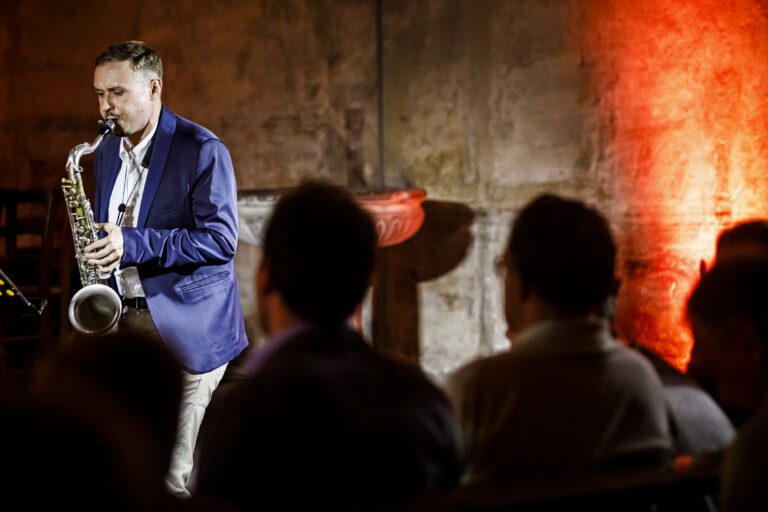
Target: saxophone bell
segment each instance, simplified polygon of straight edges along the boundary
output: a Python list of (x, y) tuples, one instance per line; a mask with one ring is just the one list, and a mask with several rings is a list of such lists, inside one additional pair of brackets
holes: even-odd
[(103, 284), (98, 283), (88, 285), (80, 289), (71, 299), (68, 312), (70, 322), (74, 329), (83, 334), (92, 335), (104, 334), (114, 332), (122, 311), (122, 302), (116, 291)]

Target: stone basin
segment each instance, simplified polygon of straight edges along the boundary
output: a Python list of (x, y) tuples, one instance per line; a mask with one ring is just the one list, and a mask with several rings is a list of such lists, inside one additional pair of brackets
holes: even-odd
[[(375, 223), (379, 246), (386, 247), (400, 244), (416, 234), (423, 224), (425, 216), (422, 204), (426, 197), (426, 190), (419, 188), (409, 189), (349, 189), (359, 204), (371, 214)], [(239, 191), (238, 212), (240, 218), (239, 239), (245, 243), (260, 246), (266, 221), (269, 217), (274, 206), (281, 195), (291, 188), (275, 188), (273, 189), (252, 189)]]

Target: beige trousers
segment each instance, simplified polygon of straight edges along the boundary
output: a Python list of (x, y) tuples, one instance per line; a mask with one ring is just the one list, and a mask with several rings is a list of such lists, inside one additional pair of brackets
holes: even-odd
[[(192, 373), (182, 370), (182, 393), (177, 434), (165, 483), (169, 492), (180, 497), (189, 497), (192, 490), (189, 486), (189, 479), (192, 471), (194, 450), (199, 430), (203, 420), (204, 414), (214, 392), (225, 372), (227, 364), (203, 374)], [(160, 336), (148, 310), (142, 310), (127, 308), (117, 329), (132, 329), (137, 330), (161, 342)]]

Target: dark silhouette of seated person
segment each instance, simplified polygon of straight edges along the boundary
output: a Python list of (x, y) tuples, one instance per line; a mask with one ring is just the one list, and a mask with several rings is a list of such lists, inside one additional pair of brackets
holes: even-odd
[(206, 428), (200, 455), (199, 494), (245, 510), (295, 509), (362, 510), (383, 506), (403, 506), (424, 492), (449, 488), (457, 482), (460, 471), (450, 408), (445, 396), (415, 368), (372, 351), (358, 332), (350, 328), (348, 320), (363, 298), (372, 276), (377, 236), (371, 219), (344, 190), (328, 185), (308, 182), (280, 198), (265, 233), (263, 259), (256, 282), (260, 317), (269, 339), (249, 363), (251, 375), (219, 401)]
[(96, 424), (105, 422), (118, 423), (121, 434), (131, 441), (131, 449), (143, 454), (149, 464), (142, 468), (141, 475), (159, 499), (168, 497), (164, 484), (177, 430), (178, 412), (181, 396), (181, 382), (178, 363), (165, 346), (137, 332), (128, 331), (123, 333), (101, 336), (77, 336), (42, 366), (33, 386), (34, 393)]
[(671, 419), (671, 427), (677, 453), (683, 454), (700, 454), (723, 451), (735, 437), (735, 430), (730, 420), (708, 391), (703, 389), (698, 381), (689, 374), (681, 371), (671, 364), (652, 348), (642, 345), (632, 340), (629, 345), (644, 355), (653, 366), (661, 380)]
[(650, 361), (660, 378), (671, 417), (676, 449), (679, 453), (690, 454), (716, 452), (725, 449), (735, 437), (735, 430), (730, 420), (709, 393), (705, 391), (693, 377), (680, 371), (651, 349), (637, 345), (633, 345)]
[[(706, 375), (693, 375), (697, 370), (694, 366), (687, 374), (683, 374), (655, 354), (643, 350), (657, 369), (665, 388), (675, 422), (676, 437), (680, 452), (699, 452), (724, 449), (733, 439), (735, 432), (732, 422), (712, 398), (716, 390)], [(715, 263), (751, 257), (768, 257), (768, 222), (761, 219), (753, 219), (738, 223), (720, 233), (716, 243)], [(701, 265), (702, 276), (707, 272), (707, 264), (702, 260)]]
[[(133, 449), (131, 444), (138, 441), (129, 436), (135, 431), (128, 430), (114, 417), (97, 422), (73, 409), (44, 399), (32, 398), (22, 399), (0, 400), (0, 437), (3, 441), (2, 456), (0, 467), (0, 490), (2, 494), (3, 510), (46, 510), (123, 511), (152, 510), (155, 503), (151, 487), (142, 473), (150, 462), (142, 451)], [(91, 406), (98, 407), (104, 404), (95, 400)]]
[[(701, 379), (701, 383), (689, 373), (684, 374), (673, 367), (657, 354), (645, 348), (639, 349), (647, 356), (656, 369), (662, 381), (673, 418), (676, 441), (680, 452), (687, 453), (696, 453), (721, 450), (727, 447), (734, 438), (735, 430), (728, 417), (711, 397), (715, 391), (706, 379)], [(768, 222), (757, 218), (739, 223), (721, 232), (717, 239), (715, 263), (752, 256), (768, 256)], [(701, 265), (702, 275), (706, 272), (706, 265), (703, 261)]]
[(736, 439), (727, 450), (721, 476), (722, 483), (721, 496), (722, 509), (726, 512), (768, 510), (768, 392), (768, 263), (768, 259), (752, 257), (748, 258), (735, 257), (721, 260), (703, 276), (688, 302), (688, 317), (693, 331), (695, 342), (690, 368), (691, 373), (708, 385), (717, 400), (739, 428)]
[(605, 219), (596, 211), (578, 202), (544, 194), (527, 205), (514, 221), (506, 250), (498, 264), (503, 276), (505, 315), (512, 347), (508, 352), (480, 359), (461, 368), (449, 379), (448, 390), (453, 402), (467, 465), (466, 481), (579, 474), (617, 465), (655, 462), (668, 456), (673, 446), (660, 380), (648, 362), (638, 353), (613, 339), (603, 309), (615, 285), (614, 271), (616, 248)]
[(752, 257), (768, 257), (768, 221), (761, 219), (753, 219), (738, 223), (732, 227), (722, 231), (717, 238), (715, 263), (735, 258)]

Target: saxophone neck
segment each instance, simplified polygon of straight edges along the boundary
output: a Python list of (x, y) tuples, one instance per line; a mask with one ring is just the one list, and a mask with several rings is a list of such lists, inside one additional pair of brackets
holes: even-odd
[(104, 121), (100, 121), (100, 128), (96, 137), (91, 143), (83, 143), (76, 146), (70, 150), (67, 163), (67, 167), (71, 173), (80, 173), (80, 167), (79, 162), (82, 157), (95, 151), (106, 136), (113, 132), (117, 122), (113, 119), (108, 119)]
[(98, 136), (94, 141), (94, 143), (83, 143), (71, 149), (68, 156), (68, 166), (75, 170), (79, 170), (79, 162), (82, 157), (95, 151), (103, 138), (104, 137)]

